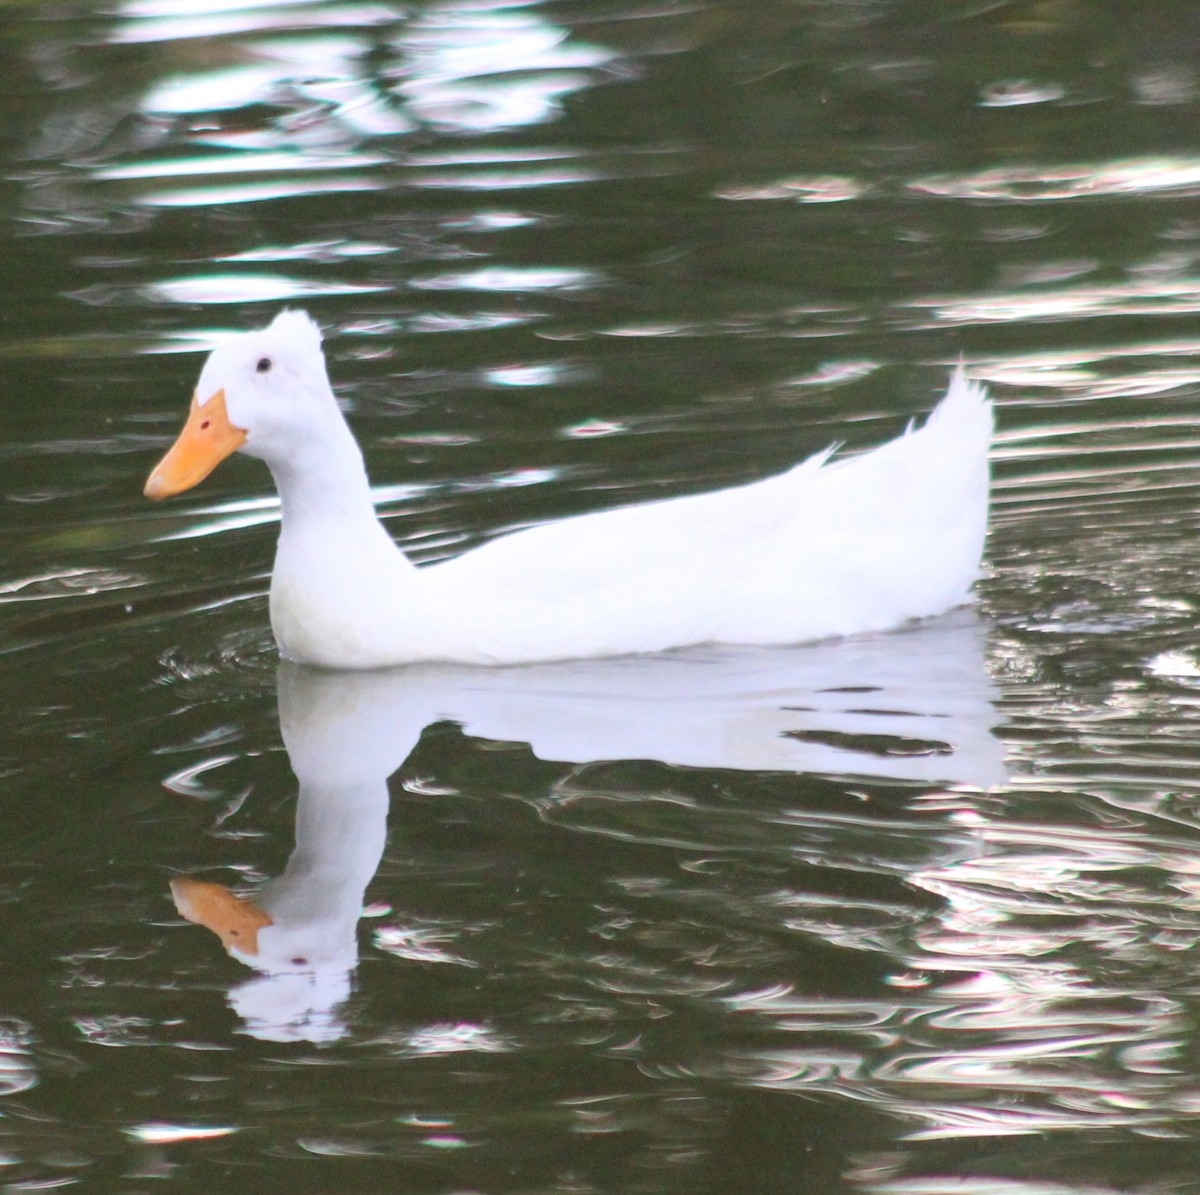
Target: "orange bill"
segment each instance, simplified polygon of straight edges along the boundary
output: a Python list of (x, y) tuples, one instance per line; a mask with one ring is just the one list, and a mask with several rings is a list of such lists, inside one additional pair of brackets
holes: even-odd
[(174, 902), (178, 911), (185, 919), (209, 929), (220, 938), (227, 951), (235, 948), (251, 956), (258, 955), (258, 930), (273, 923), (271, 917), (249, 899), (235, 895), (229, 888), (219, 884), (196, 880), (186, 877), (175, 877), (170, 883)]
[(223, 460), (245, 443), (246, 432), (230, 424), (226, 408), (225, 394), (222, 388), (201, 406), (194, 394), (187, 422), (175, 443), (150, 475), (144, 488), (145, 495), (152, 499), (160, 499), (175, 495), (198, 484)]

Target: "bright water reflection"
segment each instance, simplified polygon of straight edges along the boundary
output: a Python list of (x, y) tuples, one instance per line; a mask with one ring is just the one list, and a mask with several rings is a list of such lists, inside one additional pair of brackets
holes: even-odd
[[(605, 806), (660, 800), (687, 808), (692, 802), (665, 794), (592, 791), (588, 764), (642, 759), (685, 768), (774, 770), (907, 780), (943, 780), (986, 789), (1005, 781), (1001, 744), (991, 735), (994, 713), (982, 656), (983, 625), (961, 614), (903, 633), (802, 650), (707, 650), (648, 657), (493, 670), (433, 667), (374, 674), (330, 674), (285, 665), (280, 672), (279, 711), (284, 744), (300, 785), (295, 848), (285, 873), (248, 898), (199, 880), (179, 878), (172, 885), (181, 913), (215, 931), (233, 956), (270, 978), (239, 987), (230, 999), (254, 1035), (279, 1039), (331, 1040), (347, 1032), (336, 1012), (350, 994), (350, 974), (357, 962), (357, 925), (365, 893), (383, 854), (389, 800), (387, 780), (407, 760), (426, 727), (449, 720), (474, 739), (527, 744), (537, 758), (581, 765), (538, 802), (542, 816), (580, 828), (600, 812), (596, 830), (604, 834)], [(426, 936), (391, 930), (387, 950), (409, 958), (476, 965), (447, 953), (430, 951)], [(234, 760), (219, 754), (168, 780), (170, 787), (198, 795), (197, 776)], [(409, 940), (422, 943), (416, 955), (400, 945)], [(792, 825), (801, 814), (788, 812), (783, 823)]]

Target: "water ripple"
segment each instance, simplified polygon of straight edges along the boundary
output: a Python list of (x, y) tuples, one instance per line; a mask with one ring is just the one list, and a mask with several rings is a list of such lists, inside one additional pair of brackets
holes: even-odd
[(73, 567), (59, 571), (42, 573), (0, 583), (0, 604), (11, 603), (51, 601), (76, 597), (88, 597), (101, 593), (140, 588), (149, 582), (145, 576), (115, 570), (84, 567)]
[(143, 292), (151, 297), (175, 303), (188, 304), (204, 303), (213, 304), (279, 301), (325, 295), (362, 294), (386, 290), (385, 286), (356, 284), (347, 281), (333, 282), (319, 282), (262, 274), (208, 274), (157, 282), (143, 287)]
[(307, 27), (365, 25), (395, 21), (399, 15), (393, 6), (381, 4), (350, 4), (333, 7), (308, 0), (272, 0), (248, 9), (242, 0), (208, 0), (202, 13), (181, 13), (175, 0), (123, 0), (117, 11), (122, 20), (109, 35), (114, 41), (131, 44), (242, 34), (274, 29), (290, 30), (295, 28), (298, 15)]
[(914, 180), (907, 185), (911, 190), (940, 198), (1005, 200), (1026, 203), (1125, 195), (1177, 197), (1194, 194), (1200, 186), (1200, 156), (1159, 156), (1055, 167), (1046, 165), (997, 167), (970, 174), (940, 174)]
[(0, 1099), (30, 1089), (38, 1083), (38, 1072), (30, 1051), (33, 1035), (31, 1029), (25, 1022), (12, 1018), (0, 1019)]
[(230, 1135), (239, 1131), (238, 1126), (222, 1126), (186, 1124), (172, 1124), (161, 1122), (138, 1124), (122, 1131), (137, 1141), (155, 1145), (169, 1144), (184, 1141), (213, 1139)]

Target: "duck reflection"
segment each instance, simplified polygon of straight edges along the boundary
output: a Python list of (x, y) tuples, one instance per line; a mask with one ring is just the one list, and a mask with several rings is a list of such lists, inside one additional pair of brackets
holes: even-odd
[(647, 760), (688, 768), (802, 772), (987, 788), (1005, 782), (1003, 748), (992, 733), (996, 713), (983, 655), (986, 626), (973, 612), (959, 613), (891, 634), (785, 649), (711, 647), (663, 655), (495, 669), (431, 666), (372, 673), (324, 673), (285, 663), (278, 670), (278, 697), (282, 737), (299, 785), (295, 846), (284, 873), (245, 897), (217, 884), (179, 876), (171, 885), (181, 915), (214, 931), (232, 956), (261, 974), (231, 991), (230, 1002), (254, 1036), (276, 1040), (333, 1040), (346, 1032), (337, 1010), (350, 994), (364, 892), (379, 864), (385, 844), (389, 777), (401, 767), (428, 725), (441, 721), (457, 722), (467, 736), (528, 744), (539, 758), (566, 763)]

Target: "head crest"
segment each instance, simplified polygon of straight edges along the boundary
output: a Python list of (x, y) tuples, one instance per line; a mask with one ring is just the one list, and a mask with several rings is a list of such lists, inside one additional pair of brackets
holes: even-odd
[(305, 311), (297, 309), (284, 309), (272, 322), (267, 330), (279, 334), (315, 350), (319, 350), (322, 338), (321, 330), (315, 321)]

